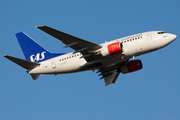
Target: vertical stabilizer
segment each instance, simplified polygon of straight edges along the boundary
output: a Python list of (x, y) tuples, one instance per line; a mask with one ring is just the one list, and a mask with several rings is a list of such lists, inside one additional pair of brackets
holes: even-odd
[(60, 55), (64, 55), (62, 54), (57, 54), (51, 53), (45, 49), (36, 42), (31, 38), (23, 32), (19, 32), (21, 33), (17, 33), (16, 36), (23, 52), (26, 59), (27, 60), (33, 62), (38, 62), (38, 63), (43, 61), (46, 60), (47, 60)]

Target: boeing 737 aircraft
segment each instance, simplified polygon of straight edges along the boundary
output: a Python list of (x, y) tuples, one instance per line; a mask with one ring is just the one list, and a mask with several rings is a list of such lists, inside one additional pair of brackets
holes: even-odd
[(61, 74), (78, 72), (90, 70), (95, 71), (93, 70), (98, 70), (99, 76), (103, 76), (99, 79), (105, 79), (105, 85), (114, 84), (120, 73), (124, 74), (133, 72), (142, 69), (142, 64), (141, 60), (128, 60), (137, 56), (142, 55), (162, 48), (168, 45), (178, 37), (176, 35), (160, 31), (154, 31), (137, 34), (107, 42), (100, 44), (96, 44), (73, 36), (57, 30), (46, 26), (38, 26), (39, 29), (47, 33), (63, 42), (65, 44), (64, 48), (70, 47), (75, 51), (67, 54), (63, 53), (52, 53), (48, 51), (41, 46), (33, 40), (23, 32), (17, 33), (16, 36), (26, 59), (25, 60), (7, 55), (3, 56), (17, 64), (26, 69), (27, 73), (28, 73), (32, 76), (33, 80), (36, 80), (40, 74)]

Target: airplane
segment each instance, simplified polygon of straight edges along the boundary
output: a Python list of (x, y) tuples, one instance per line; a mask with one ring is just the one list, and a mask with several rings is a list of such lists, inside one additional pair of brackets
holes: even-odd
[(104, 79), (105, 83), (105, 86), (115, 83), (120, 73), (124, 74), (134, 72), (143, 68), (142, 63), (140, 59), (134, 60), (129, 59), (151, 52), (158, 50), (168, 45), (178, 37), (174, 34), (172, 34), (161, 31), (153, 31), (141, 33), (121, 38), (108, 42), (100, 44), (96, 44), (82, 39), (68, 34), (47, 26), (43, 25), (44, 26), (36, 26), (41, 30), (58, 39), (65, 44), (64, 48), (70, 47), (75, 51), (67, 54), (63, 53), (52, 53), (48, 51), (23, 32), (16, 33), (16, 36), (26, 59), (26, 60), (6, 55), (3, 56), (22, 67), (25, 68), (26, 72), (30, 74), (33, 80), (35, 80), (42, 74), (55, 74), (53, 75), (62, 74), (72, 73), (91, 70), (93, 71), (98, 70), (96, 73), (99, 73), (100, 79)]

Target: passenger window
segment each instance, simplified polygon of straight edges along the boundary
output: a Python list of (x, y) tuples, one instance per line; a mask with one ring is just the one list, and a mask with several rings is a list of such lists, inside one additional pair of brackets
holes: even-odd
[(129, 40), (126, 41), (129, 42)]

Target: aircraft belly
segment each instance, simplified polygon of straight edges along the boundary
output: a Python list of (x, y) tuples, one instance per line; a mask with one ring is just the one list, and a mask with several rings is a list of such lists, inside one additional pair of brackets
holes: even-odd
[(161, 43), (162, 44), (160, 40), (153, 40), (149, 42), (149, 45), (151, 49), (151, 51), (153, 51), (161, 48), (162, 47)]

